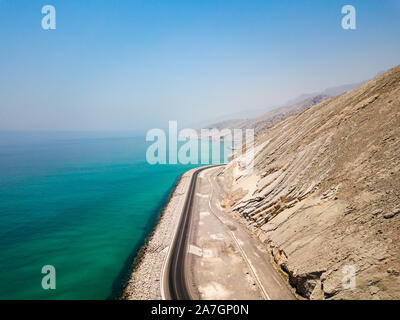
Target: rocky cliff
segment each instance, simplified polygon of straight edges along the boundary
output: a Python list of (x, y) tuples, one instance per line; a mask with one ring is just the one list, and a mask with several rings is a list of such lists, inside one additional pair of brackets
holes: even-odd
[(309, 299), (400, 299), (400, 65), (350, 92), (315, 105), (300, 113), (289, 117), (259, 133), (256, 140), (254, 170), (250, 171), (243, 167), (243, 159), (239, 157), (229, 164), (219, 178), (226, 191), (226, 198), (221, 205), (228, 211), (238, 216), (259, 238), (270, 252), (278, 267), (288, 276), (288, 280), (300, 296)]

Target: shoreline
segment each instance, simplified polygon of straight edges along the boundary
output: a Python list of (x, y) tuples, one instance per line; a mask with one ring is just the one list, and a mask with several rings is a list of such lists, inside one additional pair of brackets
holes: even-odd
[(158, 219), (154, 228), (145, 241), (132, 263), (132, 267), (131, 272), (121, 294), (119, 299), (124, 300), (162, 300), (160, 281), (164, 263), (169, 248), (174, 236), (174, 231), (179, 221), (190, 180), (193, 172), (199, 168), (194, 168), (183, 173), (179, 178), (163, 210)]
[(133, 272), (137, 269), (140, 264), (143, 257), (145, 255), (148, 244), (152, 237), (165, 212), (167, 206), (170, 201), (172, 196), (181, 180), (184, 173), (179, 175), (175, 178), (174, 184), (165, 195), (162, 201), (163, 204), (158, 207), (156, 219), (152, 222), (149, 222), (149, 232), (139, 245), (133, 251), (129, 258), (126, 261), (123, 270), (121, 270), (120, 274), (115, 281), (113, 285), (114, 288), (109, 296), (106, 300), (124, 300), (126, 289)]

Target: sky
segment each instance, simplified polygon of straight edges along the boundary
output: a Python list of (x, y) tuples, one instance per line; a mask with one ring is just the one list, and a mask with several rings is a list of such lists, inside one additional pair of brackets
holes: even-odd
[[(400, 64), (400, 0), (295, 0), (64, 0), (0, 0), (0, 130), (49, 131), (127, 131), (144, 132), (151, 128), (166, 127), (169, 120), (177, 120), (180, 126), (195, 126), (199, 123), (254, 109), (268, 110), (302, 94), (321, 91), (326, 88), (370, 79), (380, 72)], [(354, 5), (357, 15), (357, 30), (344, 30), (341, 25), (342, 16), (341, 9), (346, 4)], [(43, 16), (41, 10), (44, 5), (53, 5), (56, 10), (56, 30), (43, 30), (41, 24)]]

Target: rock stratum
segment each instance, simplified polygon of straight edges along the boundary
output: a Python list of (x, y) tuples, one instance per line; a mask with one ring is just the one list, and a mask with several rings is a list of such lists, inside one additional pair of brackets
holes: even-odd
[[(264, 130), (257, 135), (254, 150), (255, 154), (253, 171), (243, 167), (244, 157), (238, 157), (227, 166), (217, 179), (227, 192), (221, 206), (241, 219), (269, 250), (276, 264), (287, 276), (289, 282), (299, 296), (308, 299), (400, 299), (400, 85), (400, 65), (353, 90), (315, 105)], [(350, 279), (351, 271), (356, 273)]]

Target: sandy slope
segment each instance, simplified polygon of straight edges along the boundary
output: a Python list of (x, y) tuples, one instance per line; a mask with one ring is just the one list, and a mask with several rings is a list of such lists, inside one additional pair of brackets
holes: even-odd
[[(379, 298), (400, 299), (400, 97), (400, 65), (354, 90), (316, 105), (299, 114), (290, 117), (258, 135), (255, 169), (252, 173), (241, 169), (240, 159), (231, 163), (219, 178), (228, 193), (224, 206), (240, 216), (250, 229), (256, 233), (273, 255), (279, 266), (289, 274), (290, 282), (303, 297), (314, 299), (332, 298), (336, 299), (359, 298), (372, 299)], [(343, 285), (346, 265), (356, 271), (356, 287), (347, 291)]]

